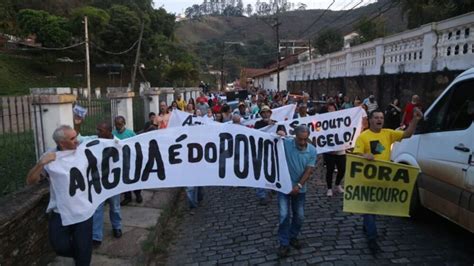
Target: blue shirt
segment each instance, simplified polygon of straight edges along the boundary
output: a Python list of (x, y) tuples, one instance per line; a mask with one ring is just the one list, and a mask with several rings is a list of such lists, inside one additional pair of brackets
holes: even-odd
[[(289, 172), (293, 187), (297, 185), (301, 179), (307, 167), (315, 167), (317, 154), (316, 149), (313, 145), (307, 144), (306, 150), (299, 150), (296, 145), (295, 138), (285, 138), (284, 143), (286, 158)], [(300, 188), (300, 193), (305, 193), (307, 189), (306, 182), (301, 190)]]
[(116, 138), (120, 139), (120, 140), (129, 138), (137, 135), (133, 131), (129, 129), (125, 129), (122, 133), (120, 133), (116, 130), (113, 130), (112, 133)]

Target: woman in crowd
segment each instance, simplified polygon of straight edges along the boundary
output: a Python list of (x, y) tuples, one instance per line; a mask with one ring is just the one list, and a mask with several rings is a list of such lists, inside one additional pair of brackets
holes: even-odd
[[(323, 154), (324, 161), (326, 165), (326, 169), (327, 195), (328, 197), (332, 197), (334, 193), (344, 193), (344, 189), (342, 188), (341, 183), (345, 173), (346, 158), (346, 154), (345, 149), (341, 151), (329, 152)], [(333, 103), (327, 105), (327, 111), (332, 112), (336, 111), (336, 105)], [(335, 182), (335, 189), (332, 188), (333, 176), (336, 167), (337, 169), (337, 174)]]
[(399, 101), (398, 99), (394, 99), (386, 109), (384, 113), (385, 117), (385, 128), (396, 129), (400, 126), (401, 112), (402, 111), (399, 105)]

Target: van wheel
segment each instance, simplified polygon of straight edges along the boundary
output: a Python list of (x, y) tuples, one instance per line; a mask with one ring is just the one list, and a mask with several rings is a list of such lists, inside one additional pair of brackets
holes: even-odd
[(411, 219), (417, 219), (420, 215), (422, 208), (422, 207), (420, 199), (418, 186), (417, 182), (416, 182), (413, 189), (412, 198), (411, 198), (409, 214)]

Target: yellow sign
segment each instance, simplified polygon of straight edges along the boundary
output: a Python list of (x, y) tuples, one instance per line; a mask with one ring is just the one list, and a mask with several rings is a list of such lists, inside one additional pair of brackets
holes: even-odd
[(370, 161), (358, 156), (347, 155), (345, 178), (345, 187), (343, 211), (346, 212), (395, 216), (409, 217), (409, 211), (412, 194), (415, 182), (420, 169), (410, 166), (391, 162), (374, 160)]

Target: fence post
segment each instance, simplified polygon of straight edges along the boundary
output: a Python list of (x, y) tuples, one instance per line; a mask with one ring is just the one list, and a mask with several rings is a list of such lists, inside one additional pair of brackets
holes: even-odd
[(114, 106), (116, 110), (111, 109), (112, 115), (111, 113), (112, 120), (118, 115), (124, 116), (126, 120), (126, 127), (133, 130), (134, 126), (133, 113), (133, 98), (135, 93), (131, 91), (128, 87), (107, 87), (107, 97), (111, 100), (113, 108)]
[[(159, 88), (155, 87), (153, 87), (143, 91), (144, 97), (144, 102), (145, 110), (148, 110), (147, 116), (149, 112), (154, 112), (155, 114), (159, 114), (160, 93), (160, 92)], [(145, 120), (148, 121), (148, 116)]]
[(170, 87), (165, 87), (167, 88), (160, 88), (160, 93), (164, 95), (165, 97), (165, 101), (167, 104), (167, 106), (170, 106), (174, 99), (174, 89)]
[(191, 97), (192, 99), (191, 90), (192, 92), (192, 88), (185, 88), (185, 100), (188, 102)]
[(35, 149), (37, 158), (50, 148), (54, 148), (56, 144), (52, 138), (54, 130), (61, 125), (68, 125), (73, 127), (73, 118), (72, 105), (76, 100), (76, 96), (72, 94), (71, 88), (31, 88), (30, 93), (32, 96), (32, 107), (33, 111), (32, 122), (35, 138)]

